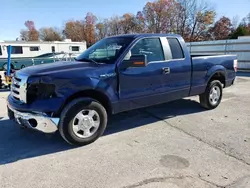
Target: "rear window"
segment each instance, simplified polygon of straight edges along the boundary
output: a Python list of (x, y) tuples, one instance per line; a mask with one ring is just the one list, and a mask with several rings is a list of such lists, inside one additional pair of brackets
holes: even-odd
[(2, 51), (1, 46), (0, 44), (0, 55), (2, 55)]
[(182, 48), (179, 42), (176, 38), (169, 38), (167, 39), (171, 50), (172, 55), (172, 59), (180, 59), (184, 58), (184, 56)]

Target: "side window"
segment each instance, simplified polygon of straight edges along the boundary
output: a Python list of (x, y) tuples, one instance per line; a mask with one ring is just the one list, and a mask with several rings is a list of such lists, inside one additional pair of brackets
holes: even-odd
[(52, 46), (51, 49), (52, 53), (55, 53), (55, 46)]
[(0, 55), (2, 55), (2, 49), (0, 44)]
[(23, 50), (22, 46), (12, 46), (12, 50), (11, 54), (23, 54)]
[(157, 61), (163, 61), (165, 60), (161, 43), (159, 38), (144, 38), (146, 39), (142, 39), (135, 44), (135, 45), (126, 56), (125, 59), (129, 59), (131, 55), (147, 55), (148, 62)]
[(39, 47), (35, 46), (31, 46), (30, 49), (30, 51), (39, 51)]
[(71, 47), (72, 51), (80, 51), (80, 50), (79, 46), (73, 46)]
[(172, 59), (180, 59), (184, 58), (184, 56), (182, 48), (179, 42), (176, 38), (169, 38), (167, 39), (172, 53)]

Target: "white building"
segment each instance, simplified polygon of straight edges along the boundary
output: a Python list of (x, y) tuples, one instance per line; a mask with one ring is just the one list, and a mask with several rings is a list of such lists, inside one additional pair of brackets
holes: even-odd
[(4, 59), (8, 57), (7, 48), (7, 46), (11, 45), (12, 49), (11, 58), (16, 58), (33, 57), (41, 55), (47, 53), (55, 53), (60, 52), (69, 53), (73, 55), (77, 55), (81, 53), (87, 49), (87, 47), (86, 42), (73, 42), (69, 39), (62, 41), (46, 42), (34, 41), (0, 41), (0, 59)]

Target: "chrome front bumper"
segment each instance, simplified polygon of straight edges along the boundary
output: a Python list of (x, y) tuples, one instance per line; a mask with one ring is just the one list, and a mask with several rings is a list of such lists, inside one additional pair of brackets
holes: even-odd
[(15, 120), (18, 124), (28, 128), (36, 130), (41, 132), (48, 133), (53, 133), (57, 131), (58, 130), (59, 118), (53, 118), (41, 113), (39, 114), (35, 113), (31, 113), (21, 112), (15, 110), (9, 105), (7, 105), (8, 109), (8, 115), (10, 119)]

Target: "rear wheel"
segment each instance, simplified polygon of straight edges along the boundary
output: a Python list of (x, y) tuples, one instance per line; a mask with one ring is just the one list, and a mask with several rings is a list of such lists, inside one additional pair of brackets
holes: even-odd
[[(5, 63), (2, 68), (3, 70), (7, 71), (8, 66), (7, 63)], [(14, 69), (14, 67), (12, 63), (11, 65), (11, 69)]]
[(2, 68), (2, 69), (6, 71), (7, 69), (7, 63), (5, 63)]
[(61, 115), (61, 120), (59, 126), (59, 131), (64, 140), (73, 145), (86, 145), (91, 143), (98, 139), (104, 132), (106, 128), (107, 122), (107, 114), (105, 108), (98, 102), (92, 99), (87, 100), (83, 98), (78, 99), (74, 100), (66, 106)]
[(214, 80), (210, 82), (207, 87), (205, 93), (201, 94), (199, 98), (200, 98), (200, 100), (201, 106), (202, 106), (207, 109), (215, 109), (221, 102), (221, 101), (223, 94), (223, 88), (221, 82), (217, 80)]

